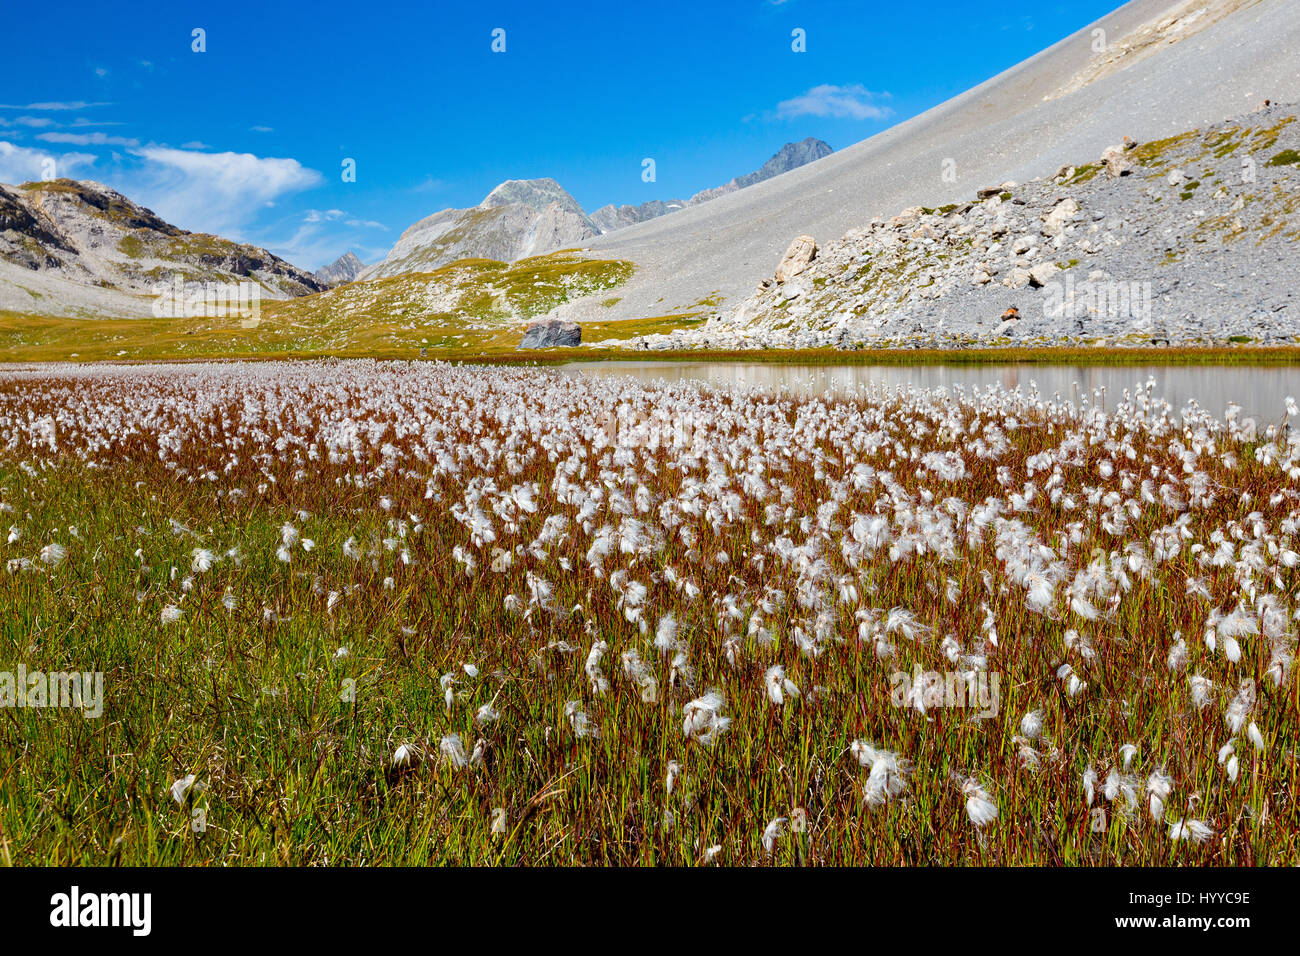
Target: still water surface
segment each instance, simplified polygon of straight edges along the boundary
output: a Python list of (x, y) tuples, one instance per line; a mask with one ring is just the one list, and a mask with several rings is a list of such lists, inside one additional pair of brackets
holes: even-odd
[(1154, 393), (1179, 410), (1192, 400), (1220, 418), (1231, 401), (1241, 406), (1243, 415), (1253, 416), (1262, 423), (1282, 419), (1287, 395), (1300, 398), (1300, 367), (1201, 366), (1130, 366), (1120, 367), (1060, 365), (952, 366), (815, 366), (663, 361), (575, 363), (561, 367), (565, 372), (601, 375), (627, 375), (644, 382), (696, 380), (718, 385), (758, 386), (766, 389), (818, 394), (828, 391), (843, 395), (873, 383), (895, 386), (940, 387), (961, 385), (968, 389), (993, 385), (1030, 392), (1035, 383), (1042, 396), (1072, 399), (1104, 387), (1106, 407), (1113, 407), (1124, 391), (1156, 379)]

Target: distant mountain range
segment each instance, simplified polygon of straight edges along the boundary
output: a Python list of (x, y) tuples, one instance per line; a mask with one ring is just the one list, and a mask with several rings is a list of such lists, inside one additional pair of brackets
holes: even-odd
[(604, 206), (594, 212), (591, 217), (603, 234), (711, 200), (800, 167), (829, 155), (834, 151), (822, 140), (810, 137), (796, 143), (787, 143), (756, 171), (738, 177), (721, 186), (703, 190), (685, 201), (676, 199), (665, 201), (655, 200), (638, 205)]
[(115, 191), (97, 182), (60, 179), (12, 187), (0, 185), (0, 309), (63, 315), (96, 314), (134, 315), (149, 314), (155, 287), (179, 277), (184, 283), (256, 281), (263, 297), (283, 299), (325, 290), (324, 282), (259, 247), (180, 229)]
[(813, 138), (787, 144), (757, 170), (684, 200), (652, 201), (635, 206), (606, 206), (591, 215), (553, 178), (501, 182), (473, 209), (444, 209), (409, 226), (383, 260), (366, 267), (352, 251), (313, 274), (292, 265), (264, 249), (210, 235), (186, 232), (101, 183), (65, 179), (0, 187), (0, 310), (63, 315), (149, 315), (158, 283), (255, 281), (266, 298), (290, 298), (322, 291), (350, 282), (432, 271), (456, 261), (472, 259), (510, 263), (557, 250), (581, 246), (595, 237), (725, 195), (831, 154), (830, 146)]

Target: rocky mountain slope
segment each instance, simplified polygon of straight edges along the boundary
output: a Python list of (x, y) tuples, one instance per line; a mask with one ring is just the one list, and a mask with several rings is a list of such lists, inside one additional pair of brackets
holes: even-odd
[(554, 179), (510, 180), (496, 187), (479, 205), (471, 209), (445, 209), (410, 226), (383, 260), (361, 271), (359, 279), (380, 278), (415, 272), (428, 272), (457, 260), (481, 258), (507, 262), (584, 243), (600, 231), (572, 197)]
[(726, 184), (701, 191), (687, 200), (653, 200), (638, 205), (604, 206), (592, 213), (591, 217), (603, 234), (708, 201), (758, 183), (830, 155), (834, 151), (825, 141), (810, 137), (796, 143), (787, 143), (756, 171), (734, 178)]
[(1150, 143), (1118, 143), (1087, 163), (1064, 167), (1048, 178), (990, 185), (961, 202), (937, 208), (912, 207), (887, 220), (877, 218), (819, 249), (811, 236), (796, 238), (772, 277), (736, 306), (691, 329), (641, 339), (632, 346), (657, 348), (878, 347), (966, 347), (994, 344), (1297, 342), (1300, 336), (1300, 131), (1295, 106), (1273, 106), (1237, 119)]
[(314, 277), (324, 285), (331, 288), (355, 280), (365, 267), (363, 263), (353, 252), (349, 251), (334, 262), (314, 272)]
[(318, 279), (261, 248), (179, 229), (112, 189), (95, 182), (63, 179), (0, 187), (0, 309), (58, 315), (149, 315), (155, 287), (179, 277), (184, 283), (255, 281), (262, 296), (275, 299), (299, 296), (327, 288)]
[[(1134, 0), (1035, 56), (930, 111), (822, 159), (737, 192), (595, 238), (587, 244), (594, 256), (631, 260), (637, 267), (612, 310), (591, 299), (568, 304), (559, 317), (583, 321), (666, 316), (691, 310), (704, 299), (721, 300), (719, 313), (732, 311), (774, 267), (793, 238), (807, 233), (823, 245), (876, 218), (887, 219), (912, 206), (938, 207), (968, 201), (977, 189), (1008, 180), (1023, 182), (1052, 176), (1062, 166), (1095, 158), (1126, 135), (1146, 143), (1211, 125), (1260, 107), (1264, 100), (1300, 103), (1300, 4), (1290, 0), (1195, 0)], [(1105, 51), (1095, 52), (1096, 29), (1105, 30)]]

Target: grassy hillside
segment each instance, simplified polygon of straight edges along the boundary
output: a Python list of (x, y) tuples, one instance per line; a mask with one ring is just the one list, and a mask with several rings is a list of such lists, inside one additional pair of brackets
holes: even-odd
[[(24, 361), (340, 355), (411, 356), (423, 348), (436, 353), (514, 350), (528, 321), (571, 299), (616, 288), (631, 274), (632, 264), (616, 260), (591, 260), (567, 250), (508, 264), (489, 260), (462, 260), (434, 271), (347, 284), (322, 293), (281, 301), (262, 301), (260, 319), (255, 322), (233, 317), (117, 319), (79, 319), (0, 312), (0, 361)], [(649, 320), (632, 323), (604, 323), (590, 331), (598, 338), (626, 338), (680, 324), (675, 320)]]

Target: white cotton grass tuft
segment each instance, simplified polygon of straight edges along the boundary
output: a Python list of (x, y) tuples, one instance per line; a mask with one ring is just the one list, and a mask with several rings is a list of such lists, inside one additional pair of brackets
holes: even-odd
[(1043, 731), (1045, 713), (1042, 709), (1035, 709), (1026, 713), (1022, 718), (1019, 726), (1022, 734), (1030, 740), (1037, 740)]
[(704, 694), (688, 702), (683, 708), (683, 733), (686, 738), (710, 747), (716, 745), (720, 738), (731, 726), (732, 720), (719, 714), (725, 706), (725, 698), (719, 690), (709, 690)]
[(1086, 768), (1082, 776), (1082, 786), (1085, 796), (1087, 806), (1092, 807), (1096, 796), (1099, 783), (1099, 777), (1094, 767), (1090, 763)]
[(396, 748), (391, 759), (391, 766), (395, 769), (407, 769), (419, 763), (423, 755), (422, 751), (418, 746), (413, 744), (403, 743)]
[(850, 744), (850, 751), (862, 766), (869, 768), (868, 778), (863, 786), (863, 795), (869, 807), (876, 808), (883, 806), (906, 791), (908, 775), (911, 771), (911, 764), (892, 751), (875, 748), (866, 741), (856, 740)]
[(439, 743), (439, 752), (446, 762), (452, 767), (458, 769), (466, 767), (469, 761), (460, 735), (454, 733), (443, 736)]
[(984, 787), (975, 778), (968, 778), (963, 783), (961, 789), (962, 793), (965, 798), (965, 807), (970, 823), (978, 829), (991, 823), (998, 817), (998, 809), (996, 803)]
[(1188, 647), (1181, 634), (1176, 633), (1166, 659), (1168, 669), (1172, 672), (1179, 672), (1185, 668), (1188, 660)]
[(1087, 689), (1087, 682), (1080, 678), (1071, 665), (1067, 663), (1061, 665), (1057, 671), (1057, 676), (1064, 684), (1067, 695), (1071, 697), (1077, 697)]
[(796, 685), (791, 681), (787, 679), (784, 667), (778, 664), (768, 668), (764, 676), (764, 684), (767, 695), (771, 703), (777, 706), (783, 706), (787, 697), (799, 697), (800, 693)]
[(1217, 763), (1224, 768), (1224, 772), (1230, 783), (1235, 783), (1238, 777), (1240, 765), (1235, 751), (1236, 743), (1235, 739), (1231, 739), (1219, 748), (1217, 755)]
[(655, 632), (654, 646), (660, 654), (668, 654), (677, 649), (677, 637), (678, 627), (676, 617), (671, 613), (663, 616), (659, 619)]
[(1247, 728), (1247, 738), (1258, 752), (1264, 752), (1266, 748), (1265, 740), (1259, 728), (1256, 723), (1252, 721)]
[(1244, 679), (1239, 686), (1238, 692), (1229, 704), (1224, 715), (1225, 724), (1232, 734), (1240, 733), (1255, 705), (1256, 694), (1253, 682)]
[(785, 817), (779, 817), (770, 821), (766, 826), (762, 834), (761, 841), (765, 853), (770, 856), (774, 853), (776, 842), (785, 832), (785, 825), (789, 819)]
[(1201, 820), (1191, 819), (1181, 819), (1170, 825), (1168, 834), (1170, 839), (1174, 841), (1189, 841), (1199, 844), (1207, 842), (1214, 834), (1213, 828)]
[(1214, 691), (1214, 684), (1210, 679), (1198, 674), (1193, 674), (1188, 679), (1193, 704), (1198, 710), (1203, 710), (1212, 702)]
[(51, 567), (57, 567), (63, 563), (67, 556), (67, 551), (65, 547), (58, 543), (51, 543), (43, 546), (39, 553), (39, 560), (44, 564)]
[(1149, 800), (1149, 812), (1152, 820), (1158, 823), (1163, 821), (1165, 805), (1173, 788), (1173, 782), (1172, 777), (1160, 771), (1156, 771), (1151, 773), (1148, 779), (1146, 788)]
[(184, 804), (187, 791), (196, 783), (196, 776), (193, 774), (188, 774), (183, 777), (173, 782), (169, 788), (169, 792), (172, 799), (179, 804)]
[(599, 730), (583, 710), (580, 701), (568, 701), (565, 706), (564, 712), (574, 736), (580, 739), (590, 737), (594, 738), (599, 736)]

